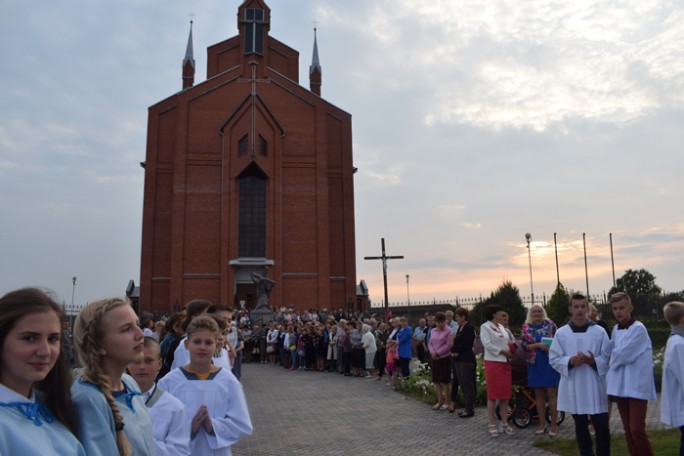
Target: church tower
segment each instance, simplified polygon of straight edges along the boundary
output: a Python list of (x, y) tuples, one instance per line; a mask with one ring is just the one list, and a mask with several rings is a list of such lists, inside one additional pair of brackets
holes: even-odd
[(309, 71), (310, 85), (310, 90), (317, 95), (321, 97), (322, 74), (322, 70), (319, 59), (318, 50), (316, 31), (318, 31), (314, 27), (314, 43), (312, 61)]
[(195, 67), (195, 61), (193, 55), (193, 51), (192, 28), (193, 21), (191, 19), (190, 24), (190, 28), (186, 51), (182, 64), (182, 82), (183, 80), (182, 88), (185, 89), (190, 87), (194, 85)]
[(195, 84), (191, 26), (183, 67), (183, 90), (149, 107), (143, 219), (140, 309), (161, 312), (180, 309), (190, 299), (204, 298), (216, 303), (252, 308), (256, 289), (251, 273), (267, 274), (275, 282), (268, 305), (310, 309), (349, 307), (356, 301), (354, 209), (351, 115), (320, 97), (321, 72), (316, 35), (310, 74), (310, 90), (299, 84), (299, 52), (270, 36), (271, 10), (263, 0), (245, 0), (237, 10), (238, 35), (207, 48), (207, 80)]

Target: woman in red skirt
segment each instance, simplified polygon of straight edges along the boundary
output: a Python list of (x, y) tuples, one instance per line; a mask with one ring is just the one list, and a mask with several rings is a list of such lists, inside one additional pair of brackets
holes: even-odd
[(487, 395), (488, 430), (491, 437), (498, 437), (499, 433), (514, 434), (513, 428), (509, 425), (506, 413), (501, 413), (501, 422), (497, 425), (495, 413), (496, 400), (506, 402), (510, 399), (511, 391), (511, 367), (509, 361), (512, 355), (509, 346), (509, 337), (501, 321), (503, 311), (499, 305), (490, 305), (485, 310), (485, 317), (489, 320), (480, 327), (480, 337), (484, 350), (484, 360)]

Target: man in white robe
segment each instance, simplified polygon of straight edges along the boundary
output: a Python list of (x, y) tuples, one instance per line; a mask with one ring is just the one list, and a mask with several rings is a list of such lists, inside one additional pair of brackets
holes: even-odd
[(670, 302), (664, 306), (664, 317), (671, 326), (672, 331), (666, 346), (663, 366), (661, 413), (660, 420), (666, 424), (680, 429), (680, 447), (679, 454), (684, 456), (684, 302)]
[(653, 450), (646, 431), (646, 422), (648, 401), (657, 399), (653, 373), (652, 343), (646, 327), (632, 316), (633, 307), (629, 295), (623, 292), (616, 292), (610, 298), (611, 309), (617, 322), (612, 331), (611, 340), (611, 355), (609, 369), (607, 376), (607, 392), (611, 400), (617, 403), (630, 454), (640, 456), (653, 456)]
[(596, 456), (610, 456), (610, 436), (606, 387), (606, 374), (608, 370), (610, 354), (610, 341), (604, 329), (594, 324), (588, 317), (588, 300), (581, 294), (572, 295), (569, 309), (571, 316), (569, 323), (558, 330), (555, 335), (549, 353), (550, 364), (561, 376), (558, 392), (558, 410), (572, 413), (575, 423), (575, 432), (581, 455), (594, 455), (592, 440), (588, 429), (589, 415), (596, 431)]

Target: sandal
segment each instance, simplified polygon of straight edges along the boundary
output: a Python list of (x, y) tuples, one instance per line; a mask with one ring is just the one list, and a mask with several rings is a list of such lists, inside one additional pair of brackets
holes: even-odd
[(434, 410), (440, 410), (443, 406), (443, 404), (441, 403), (437, 403), (439, 404), (435, 404), (432, 408)]
[(455, 411), (455, 404), (451, 403), (448, 408), (448, 412), (450, 413), (454, 413)]
[(504, 433), (508, 435), (512, 435), (515, 434), (515, 430), (507, 423), (505, 426), (501, 421), (499, 424), (499, 432)]
[(545, 426), (542, 428), (538, 429), (533, 433), (536, 435), (541, 435), (545, 434), (547, 427)]
[(494, 425), (488, 425), (488, 431), (491, 437), (494, 438), (499, 436), (498, 427), (495, 423)]

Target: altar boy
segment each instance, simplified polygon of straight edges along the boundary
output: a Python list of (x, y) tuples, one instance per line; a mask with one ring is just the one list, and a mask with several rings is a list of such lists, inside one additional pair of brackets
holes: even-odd
[(610, 341), (605, 331), (588, 318), (588, 300), (582, 294), (574, 294), (571, 298), (569, 309), (571, 317), (568, 323), (556, 332), (549, 353), (550, 364), (561, 376), (558, 392), (558, 410), (572, 413), (575, 424), (575, 432), (581, 455), (594, 455), (592, 441), (588, 426), (588, 416), (589, 414), (596, 431), (596, 456), (610, 456), (610, 435), (606, 393), (605, 376), (607, 372), (610, 355)]
[(679, 455), (684, 456), (684, 302), (670, 302), (664, 306), (664, 317), (671, 327), (672, 331), (666, 346), (663, 368), (661, 400), (661, 422), (674, 427), (679, 427), (681, 434)]
[(633, 308), (629, 295), (623, 292), (615, 292), (609, 301), (613, 314), (617, 322), (612, 331), (611, 340), (611, 354), (607, 376), (607, 391), (610, 399), (616, 402), (621, 418), (630, 455), (637, 456), (653, 456), (653, 451), (646, 432), (646, 419), (648, 400), (656, 400), (656, 393), (653, 374), (653, 365), (652, 344), (646, 327), (631, 315)]
[(231, 446), (245, 436), (251, 435), (253, 429), (241, 384), (230, 371), (212, 364), (212, 359), (219, 333), (219, 327), (214, 318), (201, 314), (191, 322), (187, 329), (187, 338), (184, 343), (189, 353), (189, 362), (173, 370), (160, 380), (159, 385), (180, 400), (186, 407), (187, 432), (185, 438), (190, 442), (191, 456), (231, 456)]
[(185, 415), (185, 407), (180, 401), (158, 386), (154, 380), (162, 366), (159, 343), (154, 338), (144, 337), (143, 357), (128, 366), (128, 370), (139, 386), (153, 425), (153, 431), (157, 456), (186, 456), (190, 454), (189, 441), (186, 436), (188, 425)]

